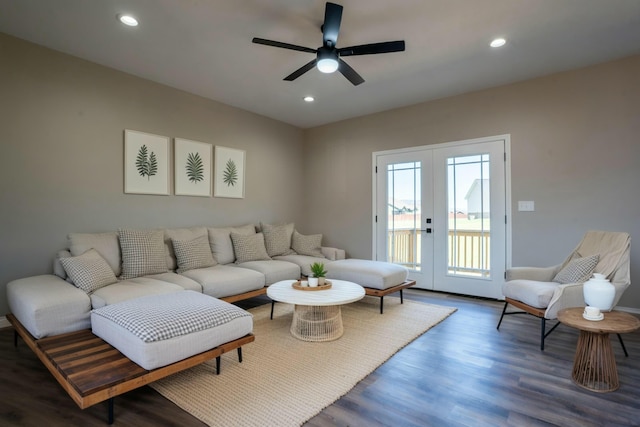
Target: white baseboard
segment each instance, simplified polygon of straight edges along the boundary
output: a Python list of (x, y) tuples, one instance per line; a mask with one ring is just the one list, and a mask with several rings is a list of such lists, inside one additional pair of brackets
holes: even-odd
[(2, 316), (1, 318), (0, 316), (0, 329), (2, 328), (6, 328), (11, 326), (11, 325), (7, 319), (6, 320), (6, 316)]
[(616, 306), (615, 309), (616, 311), (620, 311), (637, 314), (640, 314), (640, 309), (637, 308), (625, 307)]

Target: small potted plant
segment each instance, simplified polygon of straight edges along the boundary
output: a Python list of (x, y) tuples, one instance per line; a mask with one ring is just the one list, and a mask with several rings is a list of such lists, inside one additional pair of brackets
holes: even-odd
[[(323, 263), (316, 262), (312, 264), (311, 264), (310, 268), (313, 278), (317, 278), (318, 282), (318, 285), (324, 285), (325, 283), (325, 277), (327, 273), (327, 271), (326, 271)], [(310, 282), (311, 285), (311, 280)], [(310, 278), (311, 279), (311, 275)]]

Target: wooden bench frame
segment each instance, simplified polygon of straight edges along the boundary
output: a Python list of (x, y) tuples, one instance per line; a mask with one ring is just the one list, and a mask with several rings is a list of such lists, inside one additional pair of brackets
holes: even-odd
[(11, 313), (6, 317), (15, 329), (16, 334), (14, 342), (17, 346), (17, 336), (20, 335), (78, 406), (83, 409), (104, 401), (108, 400), (108, 423), (113, 424), (113, 398), (117, 396), (178, 372), (192, 367), (214, 358), (217, 358), (217, 368), (219, 373), (219, 356), (237, 348), (241, 362), (241, 346), (253, 342), (256, 336), (251, 334), (166, 366), (150, 370), (146, 370), (130, 360), (115, 348), (94, 334), (88, 329), (39, 339), (35, 339)]
[(400, 291), (400, 296), (401, 304), (403, 304), (403, 290), (413, 286), (417, 283), (413, 280), (408, 280), (400, 284), (383, 290), (365, 287), (364, 287), (366, 295), (380, 297), (380, 314), (383, 314), (383, 308), (384, 296)]

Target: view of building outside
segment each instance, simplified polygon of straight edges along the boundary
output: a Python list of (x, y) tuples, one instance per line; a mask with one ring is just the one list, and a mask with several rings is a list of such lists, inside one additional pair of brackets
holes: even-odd
[[(447, 247), (449, 263), (448, 268), (449, 274), (479, 276), (488, 277), (490, 261), (489, 256), (490, 230), (489, 155), (484, 155), (448, 158), (447, 173), (447, 190), (448, 236)], [(388, 261), (403, 265), (414, 270), (421, 271), (421, 242), (423, 219), (421, 213), (421, 175), (422, 169), (420, 161), (389, 165), (387, 170), (388, 194)]]

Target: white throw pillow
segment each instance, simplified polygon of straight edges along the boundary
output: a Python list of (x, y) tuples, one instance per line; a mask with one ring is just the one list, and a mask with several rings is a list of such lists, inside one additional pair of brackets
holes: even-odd
[(108, 263), (116, 276), (121, 275), (121, 253), (118, 241), (118, 236), (116, 232), (108, 232), (104, 233), (72, 233), (68, 234), (69, 248), (72, 256), (78, 256), (84, 253), (90, 249), (95, 249)]
[(308, 235), (303, 235), (297, 232), (297, 230), (293, 232), (292, 241), (292, 248), (297, 254), (302, 255), (325, 258), (321, 250), (322, 234)]
[(552, 281), (563, 284), (574, 283), (583, 283), (590, 278), (595, 268), (599, 261), (599, 255), (592, 255), (592, 256), (574, 259), (569, 262), (565, 267), (556, 274)]
[(119, 229), (119, 238), (122, 254), (122, 279), (129, 279), (142, 276), (162, 273), (168, 271), (165, 257), (164, 238), (164, 230), (139, 230)]
[(177, 259), (177, 273), (181, 273), (189, 270), (210, 267), (217, 265), (211, 252), (209, 244), (208, 236), (204, 235), (191, 240), (186, 240), (172, 239), (173, 248)]
[(265, 247), (264, 236), (262, 233), (257, 233), (250, 235), (244, 235), (233, 232), (230, 234), (232, 241), (236, 259), (236, 263), (242, 263), (252, 261), (267, 260), (271, 259), (268, 254)]
[(75, 286), (90, 294), (96, 290), (118, 281), (113, 271), (105, 259), (94, 249), (90, 249), (80, 256), (60, 258), (60, 262)]

